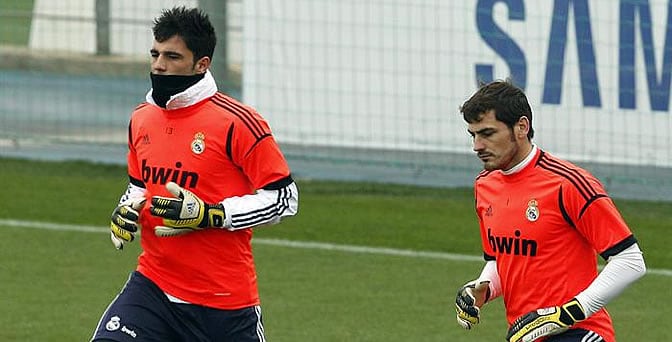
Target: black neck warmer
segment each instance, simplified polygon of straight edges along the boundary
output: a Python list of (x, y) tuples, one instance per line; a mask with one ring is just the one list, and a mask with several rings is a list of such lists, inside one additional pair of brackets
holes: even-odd
[(150, 73), (150, 75), (152, 86), (152, 97), (158, 106), (165, 108), (166, 104), (170, 97), (183, 91), (195, 84), (205, 77), (205, 73), (192, 75), (163, 75)]

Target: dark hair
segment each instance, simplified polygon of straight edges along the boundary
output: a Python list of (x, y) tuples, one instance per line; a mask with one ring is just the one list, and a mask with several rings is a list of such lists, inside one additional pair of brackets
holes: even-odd
[(491, 110), (494, 110), (496, 119), (504, 123), (511, 129), (518, 122), (521, 117), (527, 117), (530, 123), (530, 128), (527, 135), (528, 139), (532, 139), (534, 135), (534, 131), (532, 127), (532, 111), (526, 96), (522, 90), (514, 85), (510, 79), (494, 81), (486, 84), (481, 84), (477, 92), (470, 97), (461, 107), (460, 110), (463, 115), (464, 120), (469, 123), (478, 122), (482, 119), (482, 115)]
[(189, 9), (182, 6), (169, 9), (163, 10), (160, 16), (154, 20), (153, 32), (155, 41), (163, 42), (176, 35), (180, 36), (184, 41), (188, 49), (191, 50), (194, 56), (194, 63), (204, 56), (206, 56), (212, 59), (216, 43), (216, 37), (214, 29), (209, 19), (208, 15), (198, 9), (194, 8)]

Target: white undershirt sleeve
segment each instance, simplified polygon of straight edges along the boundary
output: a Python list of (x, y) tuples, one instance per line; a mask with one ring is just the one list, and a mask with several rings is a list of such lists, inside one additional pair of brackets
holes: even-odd
[(225, 225), (226, 229), (232, 231), (264, 225), (271, 225), (280, 222), (282, 218), (295, 215), (298, 210), (298, 188), (294, 182), (282, 188), (275, 190), (260, 189), (254, 194), (227, 198), (221, 202), (224, 206), (226, 217)]
[(592, 283), (583, 291), (575, 296), (586, 312), (586, 317), (590, 316), (601, 309), (610, 301), (617, 296), (632, 283), (641, 277), (647, 272), (642, 253), (638, 245), (636, 243), (621, 252), (609, 258), (607, 263), (603, 269)]

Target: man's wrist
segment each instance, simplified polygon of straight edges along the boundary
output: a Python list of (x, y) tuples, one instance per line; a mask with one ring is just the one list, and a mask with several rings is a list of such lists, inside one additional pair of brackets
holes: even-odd
[(207, 220), (206, 225), (210, 227), (221, 228), (225, 228), (226, 218), (225, 210), (222, 202), (214, 204), (206, 204), (207, 208), (206, 219)]

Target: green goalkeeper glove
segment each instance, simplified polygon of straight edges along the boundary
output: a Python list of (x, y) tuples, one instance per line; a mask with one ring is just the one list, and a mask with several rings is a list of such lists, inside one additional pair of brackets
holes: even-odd
[(477, 283), (477, 279), (469, 282), (458, 290), (455, 303), (457, 316), (457, 321), (459, 325), (468, 330), (480, 322), (480, 308), (486, 303), (490, 296), (489, 281), (482, 281)]
[(575, 298), (570, 301), (560, 306), (539, 309), (526, 314), (518, 318), (512, 325), (507, 334), (506, 341), (513, 342), (527, 342), (534, 341), (541, 337), (559, 334), (568, 330), (570, 326), (586, 319), (586, 314), (580, 303)]
[(144, 206), (145, 198), (136, 198), (127, 200), (119, 204), (114, 210), (111, 217), (110, 229), (111, 231), (111, 240), (116, 249), (121, 250), (123, 249), (124, 243), (134, 241), (134, 234), (138, 229), (139, 225), (138, 223), (139, 215), (138, 211)]
[(204, 203), (201, 199), (191, 192), (181, 187), (172, 181), (166, 184), (167, 190), (176, 197), (174, 198), (156, 196), (152, 197), (150, 211), (152, 215), (158, 216), (163, 218), (163, 226), (157, 226), (155, 229), (155, 235), (163, 237), (179, 235), (193, 231), (203, 229), (209, 227), (223, 227), (225, 222), (225, 214), (223, 205), (221, 203), (213, 204)]

